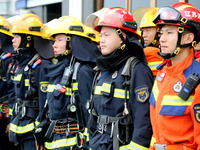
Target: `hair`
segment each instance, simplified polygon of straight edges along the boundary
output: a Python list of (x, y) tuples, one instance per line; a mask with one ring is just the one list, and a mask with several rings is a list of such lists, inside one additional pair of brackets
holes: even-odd
[(193, 28), (184, 28), (183, 37), (185, 34), (192, 33), (194, 34), (194, 40), (192, 41), (196, 41), (198, 43), (200, 40), (199, 34), (197, 30)]

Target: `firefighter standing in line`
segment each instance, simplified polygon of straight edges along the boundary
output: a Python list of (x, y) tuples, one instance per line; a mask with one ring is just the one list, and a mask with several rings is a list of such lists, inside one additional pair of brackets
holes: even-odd
[[(153, 77), (150, 69), (147, 65), (142, 46), (138, 40), (137, 25), (132, 15), (125, 9), (118, 7), (109, 8), (100, 18), (98, 25), (94, 28), (100, 32), (100, 47), (103, 55), (97, 58), (97, 67), (96, 69), (97, 73), (94, 82), (93, 89), (94, 91), (91, 97), (89, 108), (89, 111), (91, 115), (90, 125), (93, 125), (90, 131), (90, 145), (92, 150), (104, 150), (135, 149), (148, 149), (152, 133), (149, 110), (149, 104), (148, 100), (152, 85)], [(132, 60), (128, 58), (132, 58), (137, 61), (134, 68), (132, 73), (132, 65), (128, 63), (125, 67), (127, 60)], [(123, 70), (125, 68), (130, 68), (125, 70), (125, 72), (130, 72), (130, 74), (125, 74)]]
[(55, 41), (53, 45), (54, 49), (55, 59), (53, 64), (45, 68), (46, 75), (49, 79), (48, 94), (47, 93), (48, 107), (49, 117), (51, 121), (50, 130), (47, 131), (46, 135), (50, 135), (48, 140), (45, 144), (46, 149), (89, 149), (88, 142), (87, 124), (84, 123), (88, 121), (88, 113), (85, 107), (86, 102), (89, 98), (91, 93), (91, 87), (93, 79), (95, 73), (92, 69), (96, 64), (96, 57), (100, 55), (97, 45), (98, 40), (96, 39), (98, 35), (94, 33), (91, 28), (84, 26), (81, 21), (74, 17), (68, 16), (64, 16), (58, 19), (54, 19), (45, 25), (50, 28), (50, 37), (54, 38)]
[(155, 17), (159, 9), (160, 8), (153, 8), (149, 10), (144, 14), (144, 15), (141, 21), (140, 27), (139, 27), (142, 32), (142, 36), (145, 44), (144, 52), (148, 63), (148, 65), (152, 71), (154, 77), (156, 76), (157, 72), (157, 71), (156, 67), (160, 64), (162, 63), (163, 59), (162, 57), (158, 55), (158, 52), (161, 50), (158, 48), (159, 44), (159, 30), (153, 22), (153, 20)]
[(1, 109), (0, 116), (1, 114), (0, 126), (1, 124), (0, 130), (1, 134), (0, 141), (0, 149), (5, 150), (17, 149), (17, 147), (13, 147), (15, 146), (10, 142), (9, 143), (8, 132), (7, 130), (6, 132), (6, 128), (10, 121), (9, 120), (9, 109), (11, 112), (15, 99), (14, 88), (13, 82), (9, 73), (7, 73), (9, 65), (12, 61), (11, 54), (14, 53), (14, 50), (12, 46), (12, 37), (13, 39), (12, 32), (12, 26), (4, 17), (0, 17), (0, 26), (1, 24), (0, 31), (1, 55), (1, 78), (0, 82), (1, 82), (0, 86), (1, 92), (0, 99), (1, 103), (2, 103), (0, 107)]
[(160, 41), (161, 50), (160, 54), (165, 60), (159, 71), (158, 71), (150, 99), (151, 106), (150, 109), (151, 120), (153, 131), (153, 135), (150, 149), (154, 149), (158, 150), (162, 149), (177, 150), (200, 150), (200, 103), (199, 99), (200, 95), (199, 76), (200, 72), (200, 63), (193, 59), (194, 54), (192, 46), (195, 46), (199, 42), (200, 32), (200, 12), (195, 7), (190, 4), (182, 2), (178, 2), (168, 7), (161, 8), (154, 20), (154, 22), (160, 29), (161, 36)]
[[(38, 41), (42, 40), (40, 32), (40, 27), (44, 24), (41, 20), (37, 15), (31, 14), (24, 14), (19, 17), (15, 22), (12, 29), (12, 33), (14, 36), (13, 40), (12, 40), (15, 53), (15, 57), (17, 62), (17, 66), (12, 66), (15, 74), (14, 80), (15, 90), (15, 104), (12, 119), (10, 125), (10, 137), (11, 141), (15, 143), (15, 145), (19, 145), (21, 150), (35, 150), (36, 148), (34, 134), (34, 129), (39, 123), (36, 119), (39, 115), (44, 105), (46, 92), (46, 87), (48, 83), (46, 79), (43, 74), (43, 67), (49, 65), (50, 61), (42, 59), (42, 57), (37, 53), (36, 48)], [(50, 57), (51, 52), (45, 53), (46, 57)], [(45, 49), (42, 50), (45, 51)]]

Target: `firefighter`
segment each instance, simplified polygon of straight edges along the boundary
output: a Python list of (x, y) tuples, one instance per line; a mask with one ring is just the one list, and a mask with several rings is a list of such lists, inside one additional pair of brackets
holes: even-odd
[[(18, 65), (12, 66), (14, 75), (15, 95), (15, 102), (12, 119), (10, 125), (10, 137), (11, 141), (15, 143), (15, 145), (19, 145), (21, 150), (35, 150), (36, 148), (35, 140), (34, 135), (34, 128), (40, 123), (36, 120), (39, 116), (44, 105), (47, 87), (48, 82), (46, 78), (43, 74), (43, 67), (49, 65), (51, 61), (45, 60), (50, 57), (51, 52), (47, 53), (45, 59), (43, 59), (44, 56), (42, 52), (46, 50), (38, 51), (41, 49), (36, 49), (37, 46), (42, 47), (37, 44), (42, 40), (40, 30), (40, 28), (43, 24), (42, 20), (38, 16), (34, 14), (24, 14), (19, 17), (15, 22), (12, 29), (12, 33), (14, 36), (13, 40), (12, 40), (15, 53), (15, 58)], [(44, 42), (41, 43), (45, 44)]]
[(90, 118), (89, 122), (91, 126), (90, 132), (90, 145), (92, 150), (104, 150), (135, 149), (148, 149), (152, 133), (149, 110), (149, 104), (148, 100), (152, 85), (153, 77), (150, 69), (147, 65), (142, 46), (138, 41), (137, 26), (132, 14), (129, 13), (126, 9), (118, 7), (112, 7), (100, 16), (98, 24), (95, 28), (100, 34), (100, 47), (102, 55), (97, 58), (97, 62), (96, 75), (94, 80), (93, 89), (89, 105)]
[(153, 135), (150, 149), (154, 149), (158, 150), (162, 149), (179, 150), (200, 150), (200, 112), (199, 114), (200, 107), (200, 103), (199, 99), (200, 95), (199, 76), (200, 72), (200, 63), (193, 59), (194, 55), (192, 46), (196, 46), (200, 38), (200, 12), (192, 5), (184, 2), (180, 2), (171, 5), (171, 6), (161, 8), (154, 20), (154, 22), (160, 29), (160, 33), (161, 35), (160, 40), (161, 52), (159, 53), (165, 60), (158, 71), (150, 99), (150, 105), (151, 103), (150, 112), (151, 120), (153, 131)]
[(51, 65), (45, 68), (45, 73), (49, 80), (47, 99), (49, 116), (51, 123), (47, 132), (45, 138), (48, 139), (45, 143), (45, 147), (48, 149), (89, 149), (88, 142), (88, 132), (87, 130), (88, 126), (86, 123), (88, 120), (88, 113), (85, 107), (86, 101), (90, 98), (92, 81), (93, 83), (94, 72), (92, 69), (96, 64), (96, 57), (100, 55), (100, 53), (97, 47), (98, 39), (98, 34), (93, 31), (90, 27), (83, 25), (81, 21), (74, 17), (68, 16), (64, 16), (58, 19), (55, 19), (44, 25), (44, 30), (46, 25), (49, 29), (49, 36), (55, 40), (53, 45), (55, 58), (53, 59), (54, 63)]
[(12, 26), (4, 17), (0, 16), (0, 26), (1, 24), (0, 33), (0, 42), (1, 47), (0, 51), (1, 55), (0, 61), (1, 65), (0, 67), (1, 71), (0, 90), (1, 88), (0, 103), (1, 103), (0, 108), (0, 117), (1, 115), (0, 123), (1, 127), (0, 128), (1, 135), (0, 140), (0, 149), (8, 150), (13, 149), (18, 149), (10, 142), (9, 141), (8, 134), (9, 130), (6, 130), (6, 128), (10, 121), (9, 120), (9, 109), (11, 113), (12, 111), (12, 107), (14, 103), (15, 98), (13, 81), (12, 80), (11, 75), (8, 73), (7, 73), (9, 65), (12, 61), (12, 60), (11, 56), (13, 52), (14, 54), (14, 50), (12, 46), (12, 38), (13, 36), (11, 32), (12, 28)]
[(156, 67), (160, 64), (161, 64), (163, 60), (161, 56), (158, 55), (158, 52), (161, 50), (158, 48), (159, 44), (159, 30), (153, 22), (153, 20), (155, 17), (159, 9), (160, 8), (153, 8), (149, 10), (144, 14), (144, 15), (141, 21), (140, 27), (138, 28), (142, 31), (142, 35), (145, 45), (144, 51), (148, 64), (148, 65), (152, 71), (154, 77), (156, 76), (157, 72), (157, 71)]

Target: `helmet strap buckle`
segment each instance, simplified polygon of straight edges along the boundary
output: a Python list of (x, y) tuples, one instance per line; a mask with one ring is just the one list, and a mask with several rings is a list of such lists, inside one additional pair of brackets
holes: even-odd
[(178, 27), (178, 31), (179, 33), (183, 33), (184, 31), (184, 27)]
[(192, 47), (193, 47), (197, 46), (197, 42), (195, 41), (192, 42)]
[(182, 17), (181, 20), (182, 23), (186, 24), (188, 20), (186, 18)]
[(174, 52), (174, 54), (177, 54), (175, 55), (179, 54), (180, 50), (180, 46), (179, 48), (178, 46)]

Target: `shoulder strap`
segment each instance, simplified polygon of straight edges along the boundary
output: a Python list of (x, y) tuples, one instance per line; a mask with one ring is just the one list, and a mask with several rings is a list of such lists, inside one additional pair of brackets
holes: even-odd
[(128, 80), (128, 82), (123, 84), (128, 84), (129, 87), (130, 85), (130, 84), (134, 68), (137, 64), (137, 63), (141, 62), (140, 61), (137, 57), (133, 56), (129, 58), (126, 63), (121, 74), (123, 76), (127, 78)]
[(125, 65), (123, 70), (122, 71), (121, 75), (125, 78), (125, 82), (123, 84), (125, 88), (125, 97), (124, 101), (125, 99), (124, 106), (123, 115), (125, 115), (125, 116), (130, 114), (128, 108), (127, 92), (128, 89), (130, 89), (131, 82), (132, 80), (132, 76), (134, 68), (140, 61), (137, 57), (133, 56), (134, 57), (130, 57), (127, 61)]
[(78, 72), (79, 68), (81, 64), (78, 62), (76, 62), (74, 66), (74, 69), (72, 77), (73, 80), (77, 80)]

